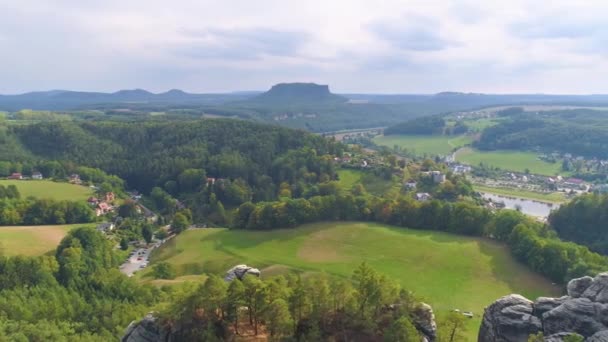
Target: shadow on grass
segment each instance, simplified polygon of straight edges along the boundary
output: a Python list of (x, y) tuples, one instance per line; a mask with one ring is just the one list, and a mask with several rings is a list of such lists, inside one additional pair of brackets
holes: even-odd
[(547, 278), (535, 272), (527, 266), (514, 258), (506, 245), (499, 242), (487, 239), (479, 239), (477, 243), (479, 249), (482, 254), (489, 257), (492, 275), (498, 280), (504, 283), (513, 291), (529, 297), (533, 300), (538, 296), (558, 296), (564, 293), (563, 287), (553, 283)]

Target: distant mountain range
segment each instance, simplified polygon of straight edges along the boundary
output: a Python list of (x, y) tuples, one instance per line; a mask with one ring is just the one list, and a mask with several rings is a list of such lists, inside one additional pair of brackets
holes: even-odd
[(116, 107), (122, 104), (132, 106), (142, 105), (193, 106), (199, 105), (212, 106), (232, 105), (237, 104), (241, 107), (254, 106), (276, 106), (280, 107), (310, 105), (316, 106), (329, 105), (372, 103), (381, 104), (447, 104), (462, 108), (469, 108), (492, 105), (542, 104), (565, 104), (608, 105), (608, 95), (559, 95), (527, 94), (505, 95), (451, 92), (444, 92), (436, 94), (349, 94), (338, 95), (331, 93), (328, 86), (311, 83), (281, 83), (273, 86), (268, 92), (245, 91), (241, 92), (210, 94), (195, 94), (176, 89), (156, 94), (142, 89), (122, 90), (112, 93), (59, 90), (33, 92), (17, 95), (0, 95), (0, 110), (16, 111), (22, 109), (53, 110), (74, 110), (109, 106)]
[(260, 93), (258, 92), (242, 92), (219, 94), (197, 94), (187, 93), (181, 90), (173, 89), (166, 92), (157, 94), (141, 89), (123, 90), (111, 93), (57, 90), (38, 92), (33, 92), (17, 95), (0, 95), (0, 109), (12, 111), (23, 109), (54, 110), (66, 110), (83, 109), (92, 106), (100, 106), (106, 104), (170, 104), (201, 105), (214, 105), (234, 101), (244, 100)]

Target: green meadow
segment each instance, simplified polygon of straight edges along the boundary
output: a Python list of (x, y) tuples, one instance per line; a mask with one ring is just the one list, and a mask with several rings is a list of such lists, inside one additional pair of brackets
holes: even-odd
[(524, 172), (527, 168), (531, 173), (551, 176), (561, 173), (561, 163), (551, 163), (538, 159), (538, 154), (533, 152), (515, 151), (500, 150), (498, 151), (481, 151), (469, 148), (462, 148), (456, 155), (456, 159), (460, 162), (476, 166), (482, 163), (488, 166), (497, 167), (506, 170), (520, 172)]
[(45, 198), (59, 200), (85, 200), (94, 193), (91, 188), (85, 186), (72, 184), (63, 182), (55, 182), (47, 180), (4, 180), (0, 180), (0, 185), (6, 186), (11, 185), (16, 185), (20, 193), (22, 198), (32, 197), (39, 198)]
[(456, 148), (464, 146), (472, 142), (472, 137), (463, 135), (459, 136), (431, 135), (391, 135), (387, 136), (376, 136), (373, 140), (377, 145), (386, 146), (390, 148), (397, 146), (419, 155), (448, 155)]
[[(475, 337), (484, 307), (503, 295), (517, 293), (534, 298), (541, 295), (558, 295), (559, 291), (548, 281), (514, 260), (505, 246), (485, 239), (459, 236), (438, 232), (405, 229), (372, 223), (332, 222), (305, 225), (299, 228), (269, 231), (236, 231), (225, 229), (202, 229), (186, 231), (156, 251), (152, 258), (152, 262), (167, 261), (175, 266), (179, 276), (214, 274), (222, 274), (232, 266), (244, 263), (261, 269), (263, 276), (279, 275), (291, 271), (299, 272), (304, 276), (312, 272), (324, 272), (332, 276), (349, 277), (356, 266), (365, 261), (377, 270), (398, 281), (401, 285), (432, 305), (439, 315), (453, 309), (471, 311), (476, 315), (469, 323), (471, 340)], [(149, 268), (137, 276), (143, 281), (149, 281)]]

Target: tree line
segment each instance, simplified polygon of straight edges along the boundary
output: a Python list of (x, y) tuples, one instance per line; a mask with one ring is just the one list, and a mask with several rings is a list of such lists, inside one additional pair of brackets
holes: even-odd
[(561, 238), (588, 246), (592, 250), (593, 250), (608, 256), (608, 194), (585, 194), (587, 195), (577, 196), (571, 201), (560, 206), (558, 210), (553, 211), (550, 215), (548, 220), (551, 226), (558, 234)]
[(291, 227), (310, 222), (340, 220), (374, 221), (414, 229), (430, 229), (465, 235), (491, 237), (508, 244), (516, 258), (523, 262), (539, 273), (544, 275), (557, 282), (565, 282), (574, 277), (601, 272), (608, 268), (608, 258), (592, 252), (587, 247), (568, 242), (561, 241), (551, 228), (516, 211), (504, 210), (493, 212), (476, 204), (463, 201), (453, 203), (435, 200), (421, 202), (405, 197), (394, 199), (388, 199), (372, 196), (332, 195), (328, 196), (316, 196), (309, 199), (289, 199), (281, 201), (257, 203), (248, 202), (241, 205), (235, 213), (233, 228), (240, 229), (260, 230)]
[[(245, 333), (245, 329), (252, 330), (252, 335), (266, 334), (270, 340), (318, 341), (331, 340), (339, 341), (370, 340), (417, 342), (421, 340), (421, 322), (429, 311), (409, 292), (400, 288), (398, 284), (363, 263), (354, 270), (350, 279), (317, 275), (302, 277), (293, 273), (264, 280), (250, 275), (227, 282), (213, 274), (201, 285), (173, 299), (172, 304), (160, 314), (162, 325), (175, 328), (170, 332), (174, 340), (195, 341), (225, 341)], [(463, 322), (464, 316), (457, 314), (448, 316), (439, 323), (439, 341), (450, 341), (450, 335), (455, 337), (451, 341), (462, 341), (462, 335), (465, 330)]]
[(49, 199), (36, 199), (30, 198), (26, 199), (12, 198), (0, 198), (0, 225), (32, 225), (55, 224), (68, 224), (93, 222), (95, 219), (95, 214), (92, 208), (84, 201), (61, 201)]
[(486, 128), (479, 139), (474, 145), (482, 150), (508, 149), (529, 150), (539, 149), (549, 152), (558, 151), (582, 156), (602, 158), (608, 158), (608, 122), (603, 114), (599, 111), (578, 109), (561, 111), (543, 112), (533, 115), (523, 115), (529, 113), (525, 112), (509, 115), (507, 119), (492, 127)]

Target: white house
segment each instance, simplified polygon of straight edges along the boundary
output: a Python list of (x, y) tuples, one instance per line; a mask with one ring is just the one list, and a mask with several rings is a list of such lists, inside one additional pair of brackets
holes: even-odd
[(431, 199), (431, 195), (428, 193), (417, 193), (416, 196), (416, 200), (419, 201), (426, 201)]
[(43, 175), (39, 172), (33, 172), (32, 175), (32, 179), (38, 180), (42, 180), (43, 179)]

